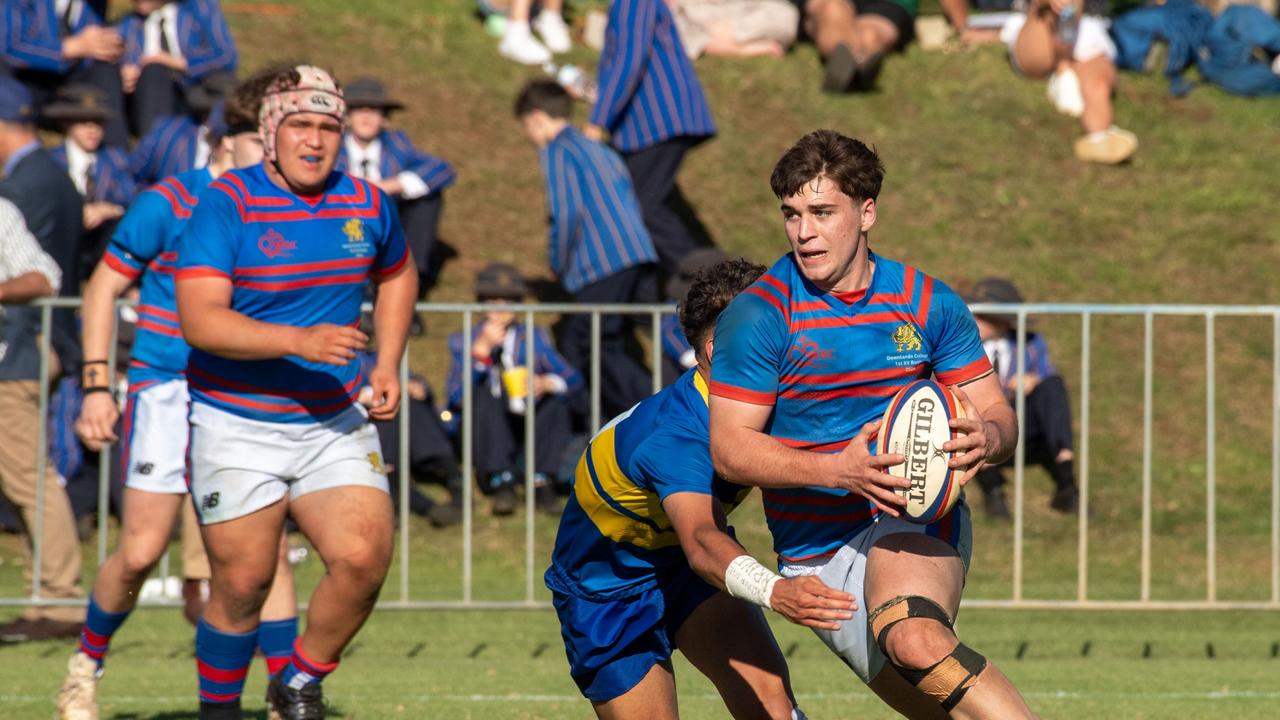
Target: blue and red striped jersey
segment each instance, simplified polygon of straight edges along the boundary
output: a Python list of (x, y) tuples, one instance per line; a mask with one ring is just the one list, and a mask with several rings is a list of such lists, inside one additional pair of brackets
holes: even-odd
[[(789, 253), (729, 305), (716, 324), (711, 393), (722, 397), (775, 408), (765, 431), (787, 446), (819, 452), (837, 452), (848, 444), (865, 423), (879, 420), (893, 395), (915, 379), (933, 376), (947, 386), (970, 381), (992, 371), (966, 304), (945, 284), (909, 266), (871, 254), (874, 270), (870, 286), (860, 293), (836, 295), (822, 291), (806, 280)], [(877, 510), (865, 497), (842, 490), (799, 488), (763, 489), (764, 506), (776, 553), (785, 561), (796, 561), (830, 555), (872, 522)]]
[[(410, 258), (394, 202), (373, 184), (337, 171), (331, 174), (322, 193), (304, 198), (271, 183), (262, 165), (225, 173), (207, 188), (179, 241), (177, 278), (222, 277), (233, 282), (231, 309), (258, 321), (304, 328), (326, 323), (356, 327), (367, 281), (396, 273)], [(193, 348), (187, 368), (191, 399), (250, 419), (282, 423), (314, 422), (333, 417), (353, 406), (358, 395), (360, 372), (356, 360), (343, 365), (313, 363), (296, 356), (265, 360), (232, 360)]]
[(182, 376), (186, 369), (189, 347), (182, 336), (176, 308), (174, 276), (178, 238), (191, 215), (199, 195), (212, 181), (212, 174), (204, 167), (170, 177), (140, 193), (116, 228), (103, 259), (109, 267), (135, 280), (141, 277), (135, 341), (131, 353), (129, 372), (131, 386), (144, 381), (162, 381)]

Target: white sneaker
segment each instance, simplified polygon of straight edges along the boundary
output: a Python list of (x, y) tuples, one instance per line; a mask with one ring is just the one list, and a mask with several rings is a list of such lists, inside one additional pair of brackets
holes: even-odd
[(1080, 161), (1111, 165), (1119, 164), (1131, 158), (1138, 148), (1138, 141), (1134, 133), (1112, 126), (1104, 130), (1088, 134), (1078, 139), (1074, 145), (1075, 155)]
[(1072, 69), (1065, 69), (1054, 74), (1048, 81), (1047, 92), (1049, 98), (1058, 111), (1072, 117), (1080, 117), (1084, 110), (1084, 101), (1077, 75)]
[(96, 698), (96, 685), (100, 674), (97, 662), (82, 652), (75, 652), (68, 661), (68, 673), (58, 694), (56, 704), (60, 720), (98, 720), (99, 716)]
[(528, 23), (521, 23), (508, 21), (506, 28), (498, 49), (500, 54), (509, 59), (525, 65), (539, 65), (549, 62), (552, 58), (551, 54), (546, 47), (534, 37)]
[(556, 54), (567, 53), (571, 48), (571, 41), (569, 29), (561, 14), (548, 11), (542, 11), (533, 22), (533, 27), (549, 51)]

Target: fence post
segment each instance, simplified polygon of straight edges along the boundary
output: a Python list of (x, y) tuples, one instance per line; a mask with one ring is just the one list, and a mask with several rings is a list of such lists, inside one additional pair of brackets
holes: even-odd
[(463, 547), (463, 602), (470, 603), (472, 599), (472, 544), (474, 484), (473, 457), (473, 361), (470, 354), (473, 340), (473, 323), (472, 310), (467, 309), (463, 311), (462, 343), (460, 360), (459, 358), (463, 394), (462, 437)]
[(1091, 339), (1090, 314), (1086, 311), (1082, 316), (1082, 339), (1081, 360), (1082, 374), (1081, 389), (1079, 495), (1078, 519), (1077, 600), (1082, 603), (1087, 601), (1088, 575), (1089, 484), (1089, 442), (1090, 420), (1090, 386), (1091, 376), (1090, 363)]
[(1148, 310), (1144, 315), (1144, 367), (1143, 390), (1143, 428), (1141, 522), (1141, 561), (1140, 600), (1145, 602), (1150, 600), (1151, 564), (1151, 511), (1152, 489), (1151, 464), (1152, 424), (1153, 346), (1153, 314)]
[(399, 444), (397, 460), (397, 470), (400, 481), (398, 490), (399, 498), (400, 561), (399, 566), (400, 602), (408, 602), (410, 597), (409, 522), (409, 505), (410, 485), (413, 481), (410, 465), (409, 438), (410, 438), (409, 385), (409, 350), (406, 342), (398, 371), (400, 382), (400, 397), (398, 435)]
[(535, 455), (536, 451), (535, 430), (536, 397), (534, 390), (536, 365), (535, 361), (534, 331), (534, 312), (527, 309), (525, 316), (526, 385), (525, 390), (525, 442), (524, 446), (525, 464), (526, 555), (525, 559), (526, 571), (526, 602), (532, 603), (534, 599), (534, 585), (535, 503)]
[(1205, 314), (1206, 330), (1205, 360), (1206, 364), (1206, 595), (1208, 602), (1216, 601), (1216, 437), (1215, 398), (1216, 394), (1215, 345), (1215, 319), (1212, 311)]
[(1014, 519), (1013, 574), (1012, 596), (1015, 604), (1023, 599), (1023, 539), (1024, 519), (1025, 417), (1026, 393), (1024, 384), (1026, 375), (1026, 310), (1020, 306), (1017, 311), (1015, 378), (1016, 376), (1015, 409), (1018, 436), (1015, 448)]

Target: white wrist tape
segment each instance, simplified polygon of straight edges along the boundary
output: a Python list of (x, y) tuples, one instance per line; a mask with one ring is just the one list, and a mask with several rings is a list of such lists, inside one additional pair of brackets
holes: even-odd
[(735, 558), (726, 569), (725, 582), (729, 594), (736, 598), (741, 598), (767, 609), (771, 608), (770, 601), (774, 585), (782, 578), (748, 555), (742, 555)]

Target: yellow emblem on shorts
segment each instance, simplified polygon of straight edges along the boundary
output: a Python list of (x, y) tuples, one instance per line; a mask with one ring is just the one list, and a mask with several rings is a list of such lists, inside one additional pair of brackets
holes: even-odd
[(896, 352), (918, 351), (922, 349), (922, 341), (918, 331), (913, 325), (906, 323), (897, 328), (892, 335), (892, 339), (896, 345)]
[(356, 218), (350, 218), (344, 225), (342, 229), (348, 241), (352, 243), (359, 243), (364, 241), (364, 227), (362, 222)]
[(366, 455), (374, 472), (380, 474), (387, 474), (386, 470), (382, 462), (381, 457), (379, 452), (371, 452)]

